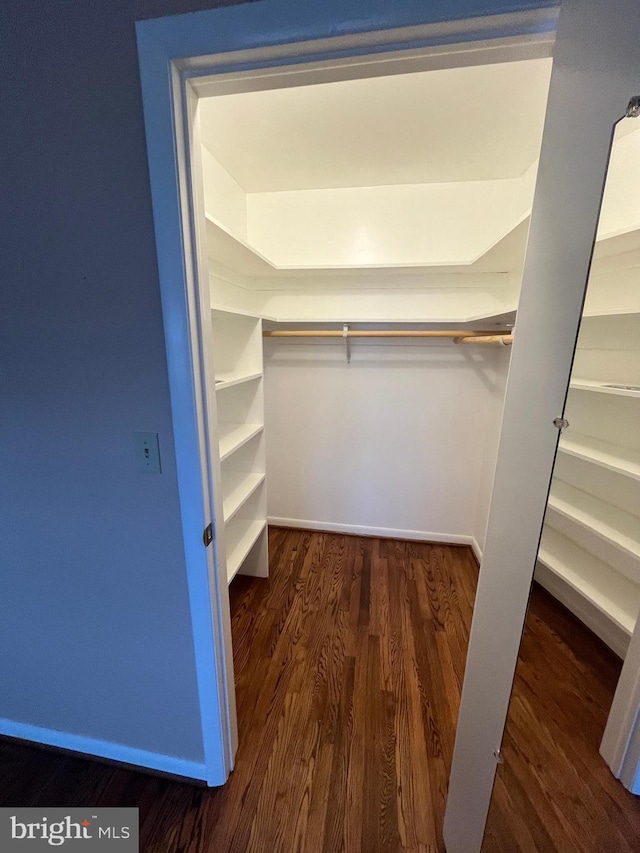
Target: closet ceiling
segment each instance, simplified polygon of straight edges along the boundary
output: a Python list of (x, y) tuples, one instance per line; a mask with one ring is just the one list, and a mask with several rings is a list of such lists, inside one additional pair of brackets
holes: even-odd
[[(209, 252), (211, 258), (252, 277), (289, 276), (297, 273), (395, 269), (413, 273), (519, 273), (523, 260), (551, 69), (551, 59), (537, 59), (209, 97), (199, 102), (205, 203), (209, 221)], [(617, 131), (599, 235), (602, 241), (640, 227), (640, 172), (634, 167), (640, 154), (640, 134), (636, 120), (626, 120)]]
[(210, 98), (201, 105), (201, 125), (205, 144), (217, 160), (247, 193), (371, 186), (495, 180), (522, 176), (538, 157), (551, 67), (550, 58), (363, 79)]

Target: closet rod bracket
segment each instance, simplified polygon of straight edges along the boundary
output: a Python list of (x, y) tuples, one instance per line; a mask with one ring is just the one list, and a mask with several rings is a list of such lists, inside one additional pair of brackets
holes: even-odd
[(351, 346), (349, 334), (349, 324), (343, 324), (342, 336), (345, 341), (345, 350), (347, 363), (350, 364), (351, 358)]

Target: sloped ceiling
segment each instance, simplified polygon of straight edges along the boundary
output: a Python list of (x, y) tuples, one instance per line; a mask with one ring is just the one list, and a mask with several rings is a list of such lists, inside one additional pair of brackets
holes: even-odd
[(538, 157), (551, 68), (551, 58), (442, 70), (213, 97), (201, 102), (201, 126), (204, 145), (246, 193), (387, 185), (496, 180), (521, 176)]

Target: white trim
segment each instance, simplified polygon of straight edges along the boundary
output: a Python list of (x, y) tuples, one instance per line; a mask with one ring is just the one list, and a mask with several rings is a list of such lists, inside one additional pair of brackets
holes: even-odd
[[(203, 746), (208, 785), (224, 784), (233, 765), (233, 736), (236, 723), (234, 697), (228, 697), (227, 682), (231, 679), (223, 635), (230, 627), (229, 608), (219, 604), (228, 600), (228, 585), (221, 583), (218, 560), (202, 544), (202, 534), (207, 524), (214, 523), (214, 540), (218, 539), (216, 522), (213, 518), (212, 476), (208, 446), (207, 416), (215, 396), (208, 393), (203, 373), (202, 338), (201, 332), (205, 309), (201, 304), (196, 257), (198, 233), (191, 230), (190, 186), (184, 133), (185, 121), (190, 105), (183, 96), (182, 81), (160, 45), (155, 42), (146, 28), (138, 26), (138, 46), (162, 305), (185, 560), (190, 605)], [(206, 318), (210, 319), (210, 306), (206, 304)]]
[(466, 534), (447, 533), (371, 526), (357, 525), (302, 519), (283, 518), (269, 516), (268, 522), (271, 526), (299, 529), (306, 529), (320, 532), (341, 533), (351, 535), (420, 541), (436, 544), (445, 544), (466, 545), (472, 548), (477, 556), (479, 549), (474, 537)]
[[(187, 302), (192, 299), (192, 334), (190, 347), (195, 369), (199, 447), (193, 448), (198, 454), (208, 514), (213, 530), (213, 548), (206, 549), (209, 596), (198, 604), (209, 612), (211, 623), (203, 639), (213, 644), (214, 666), (211, 671), (203, 674), (202, 682), (206, 687), (206, 677), (217, 680), (217, 694), (212, 690), (201, 703), (202, 725), (209, 784), (220, 784), (219, 779), (225, 781), (233, 767), (238, 744), (237, 719), (226, 558), (225, 531), (222, 500), (216, 501), (215, 494), (222, 494), (219, 439), (213, 432), (213, 425), (218, 423), (215, 383), (215, 367), (205, 221), (204, 189), (201, 157), (202, 151), (197, 108), (199, 100), (183, 78), (175, 88), (173, 111), (177, 138), (177, 165), (178, 187), (182, 204), (183, 254)], [(221, 746), (219, 757), (215, 753), (218, 724), (220, 728)], [(176, 66), (171, 64), (173, 76), (179, 77)]]
[(196, 780), (207, 780), (206, 764), (173, 756), (135, 748), (120, 744), (40, 727), (7, 719), (0, 718), (0, 734), (6, 736), (86, 754), (115, 761), (129, 765), (142, 767)]
[(473, 550), (479, 565), (481, 565), (482, 561), (483, 552), (478, 543), (474, 535), (470, 538), (472, 539), (471, 546)]
[(629, 644), (600, 747), (600, 753), (610, 768), (615, 777), (620, 779), (625, 786), (634, 793), (639, 793), (640, 767), (639, 741), (640, 735), (640, 619), (638, 619)]
[[(286, 28), (298, 30), (289, 40), (283, 39), (281, 31), (264, 32), (251, 48), (214, 54), (202, 50), (199, 55), (180, 59), (180, 69), (193, 76), (194, 88), (199, 95), (229, 94), (274, 87), (273, 82), (265, 86), (261, 81), (266, 77), (287, 75), (291, 79), (279, 84), (288, 87), (309, 83), (304, 74), (313, 74), (316, 81), (324, 83), (354, 78), (491, 63), (550, 56), (555, 38), (558, 16), (558, 5), (487, 15), (479, 16), (425, 23), (425, 14), (438, 14), (435, 9), (425, 10), (420, 1), (404, 0), (377, 17), (375, 12), (389, 4), (370, 0), (350, 0), (348, 9), (340, 0), (335, 0), (340, 9), (330, 10), (331, 3), (325, 0), (324, 6), (328, 20), (352, 16), (342, 27), (331, 26), (333, 33), (339, 29), (348, 34), (335, 37), (317, 38), (316, 25), (310, 24), (312, 31), (305, 27), (306, 11), (298, 6), (288, 7)], [(341, 54), (339, 73), (334, 65), (324, 65), (327, 56)], [(407, 25), (390, 29), (379, 25), (384, 22), (398, 22), (403, 16)], [(268, 30), (277, 19), (275, 14), (264, 26)], [(160, 30), (163, 19), (155, 19)], [(209, 13), (198, 13), (203, 20)], [(451, 54), (458, 54), (452, 63)]]

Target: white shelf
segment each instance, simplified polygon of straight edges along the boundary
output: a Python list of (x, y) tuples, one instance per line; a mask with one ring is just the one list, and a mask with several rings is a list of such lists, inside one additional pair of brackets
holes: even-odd
[(223, 476), (223, 487), (226, 495), (223, 502), (223, 516), (225, 524), (229, 522), (265, 479), (265, 473), (243, 473), (225, 472)]
[(620, 446), (608, 443), (592, 437), (576, 433), (560, 439), (559, 448), (560, 452), (570, 455), (623, 475), (640, 480), (640, 453)]
[[(264, 429), (262, 318), (254, 313), (221, 306), (212, 308), (211, 314), (217, 409), (217, 430), (221, 468), (221, 487), (215, 495), (216, 511), (221, 514), (224, 522), (224, 536), (220, 538), (225, 547), (225, 555), (220, 554), (220, 560), (226, 562), (228, 582), (232, 579), (242, 566), (245, 573), (257, 577), (268, 577), (268, 544), (265, 534), (258, 547), (253, 548), (267, 525)], [(232, 245), (220, 229), (210, 223), (209, 234)]]
[(237, 308), (217, 303), (211, 303), (211, 311), (214, 313), (218, 313), (241, 316), (253, 319), (275, 320), (275, 318), (270, 317), (267, 315), (246, 309)]
[(624, 511), (566, 483), (554, 480), (548, 502), (547, 524), (575, 541), (579, 541), (582, 547), (620, 572), (636, 583), (640, 583), (640, 542), (638, 538), (640, 531), (640, 520)]
[(634, 309), (631, 308), (627, 309), (614, 309), (606, 311), (604, 310), (600, 311), (586, 312), (583, 315), (583, 319), (614, 317), (640, 317), (640, 309)]
[(272, 262), (245, 241), (235, 236), (219, 221), (209, 213), (205, 213), (209, 259), (214, 260), (230, 269), (241, 269), (248, 275), (273, 275), (277, 268)]
[(235, 386), (247, 382), (256, 380), (262, 378), (262, 372), (252, 372), (254, 373), (242, 374), (227, 373), (219, 375), (215, 380), (215, 387), (216, 391)]
[(635, 398), (640, 398), (640, 391), (633, 390), (629, 390), (622, 388), (613, 388), (604, 383), (591, 380), (581, 379), (573, 379), (570, 383), (570, 388), (583, 391), (593, 392), (611, 395)]
[(394, 317), (374, 315), (362, 315), (344, 314), (340, 316), (325, 316), (291, 315), (269, 316), (262, 314), (263, 319), (272, 325), (265, 325), (265, 329), (276, 329), (288, 326), (315, 326), (322, 327), (333, 324), (340, 327), (345, 324), (352, 326), (372, 326), (389, 328), (411, 326), (428, 329), (449, 328), (488, 329), (496, 332), (511, 332), (515, 323), (515, 311), (487, 314), (478, 314), (449, 317), (428, 317), (417, 315), (413, 317)]
[(582, 549), (573, 542), (560, 534), (545, 527), (538, 558), (540, 562), (578, 593), (582, 597), (610, 620), (628, 636), (633, 632), (640, 607), (640, 586), (634, 584), (600, 560)]
[(249, 552), (265, 528), (267, 523), (266, 519), (251, 520), (235, 519), (225, 527), (225, 535), (227, 543), (227, 574), (229, 583), (237, 573)]
[(219, 437), (220, 461), (223, 461), (264, 429), (263, 424), (250, 424), (243, 423), (239, 424), (219, 424)]

